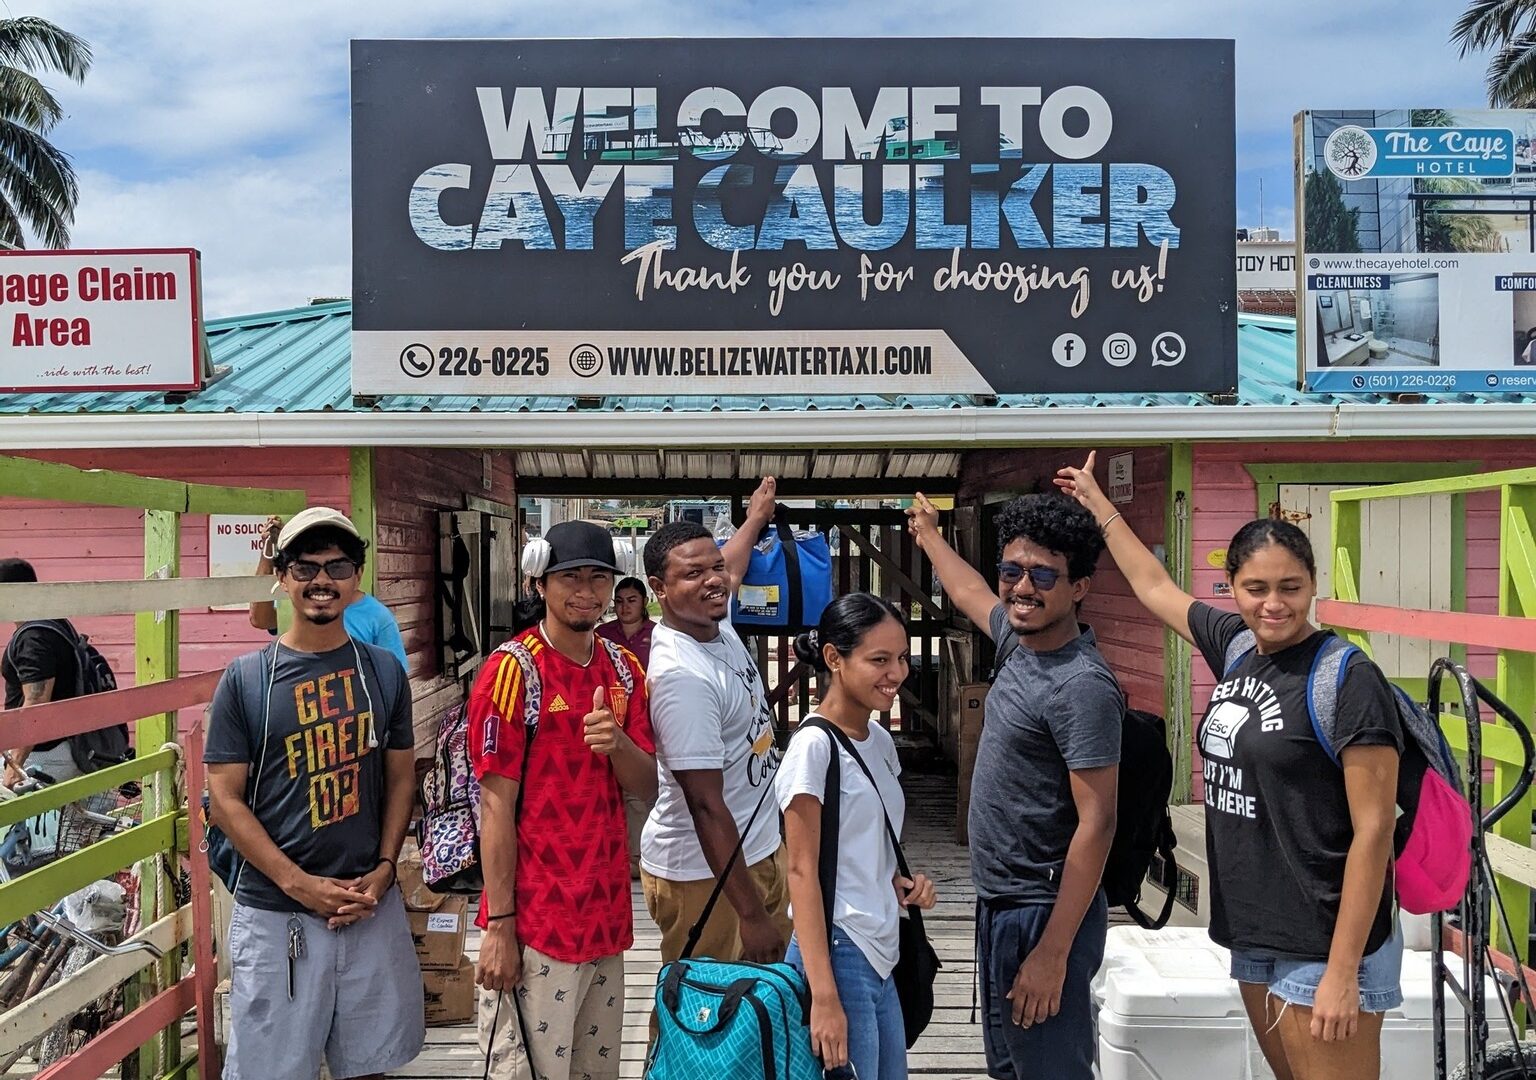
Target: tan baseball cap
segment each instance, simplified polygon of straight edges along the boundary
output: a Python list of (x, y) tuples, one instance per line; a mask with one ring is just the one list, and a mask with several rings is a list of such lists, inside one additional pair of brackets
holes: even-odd
[(297, 514), (284, 525), (279, 534), (276, 545), (279, 550), (285, 549), (305, 532), (318, 527), (328, 526), (337, 528), (359, 539), (363, 538), (349, 518), (334, 508), (319, 506), (308, 508)]

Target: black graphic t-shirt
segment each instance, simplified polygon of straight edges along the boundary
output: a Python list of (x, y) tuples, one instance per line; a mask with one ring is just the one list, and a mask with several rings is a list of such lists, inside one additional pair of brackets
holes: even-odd
[[(253, 813), (276, 845), (306, 873), (346, 880), (367, 873), (378, 864), (385, 787), (384, 750), (412, 750), (414, 742), (409, 684), (396, 658), (385, 650), (360, 642), (321, 654), (302, 653), (276, 643), (276, 668), (269, 668), (271, 652), (263, 652), (258, 685), (247, 685), (242, 663), (228, 667), (211, 704), (204, 755), (206, 763), (248, 763), (255, 789), (251, 801)], [(251, 864), (245, 864), (235, 897), (240, 903), (267, 911), (300, 911), (304, 908)], [(270, 716), (266, 714), (267, 680), (270, 684)], [(370, 728), (376, 735), (377, 748), (370, 746)]]
[[(1188, 614), (1192, 637), (1219, 681), (1196, 736), (1203, 763), (1207, 848), (1212, 880), (1211, 937), (1221, 945), (1314, 960), (1327, 959), (1339, 910), (1347, 854), (1353, 835), (1342, 769), (1330, 758), (1314, 734), (1307, 707), (1308, 680), (1314, 659), (1328, 633), (1320, 631), (1284, 651), (1265, 656), (1252, 651), (1223, 677), (1225, 650), (1245, 628), (1241, 616), (1195, 601)], [(1391, 690), (1379, 669), (1361, 654), (1350, 659), (1338, 702), (1334, 751), (1367, 744), (1403, 747), (1403, 735)], [(1391, 935), (1392, 885), (1389, 874), (1364, 951), (1375, 952)]]

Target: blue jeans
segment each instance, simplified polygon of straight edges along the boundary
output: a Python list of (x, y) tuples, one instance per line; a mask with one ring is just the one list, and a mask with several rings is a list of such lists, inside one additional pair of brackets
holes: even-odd
[(983, 1036), (989, 1076), (1001, 1080), (1092, 1080), (1096, 1037), (1089, 983), (1102, 962), (1107, 932), (1107, 904), (1102, 890), (1087, 910), (1069, 953), (1058, 1015), (1026, 1029), (1012, 1023), (1012, 1002), (1006, 997), (1025, 958), (1038, 943), (1054, 907), (1050, 904), (1033, 904), (1014, 908), (977, 905), (978, 970), (983, 1008)]
[[(859, 1080), (907, 1080), (907, 1064), (903, 1017), (893, 977), (880, 978), (855, 942), (834, 925), (832, 936), (831, 966), (848, 1027), (849, 1058)], [(804, 975), (805, 969), (797, 938), (791, 937), (785, 961)]]

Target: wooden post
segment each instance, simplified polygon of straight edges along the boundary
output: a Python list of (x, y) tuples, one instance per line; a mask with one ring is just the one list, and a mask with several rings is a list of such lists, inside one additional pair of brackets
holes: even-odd
[[(1531, 526), (1536, 522), (1536, 485), (1511, 483), (1501, 487), (1499, 615), (1530, 619), (1536, 616), (1536, 549)], [(1503, 649), (1498, 654), (1496, 692), (1511, 709), (1529, 724), (1536, 713), (1536, 654)], [(1495, 919), (1497, 947), (1520, 960), (1529, 959), (1530, 888), (1507, 877), (1498, 878), (1498, 888), (1508, 914), (1513, 940), (1504, 940), (1502, 925)], [(1531, 846), (1531, 797), (1529, 793), (1494, 826), (1494, 832), (1525, 847)], [(1517, 764), (1498, 762), (1495, 767), (1493, 799), (1502, 798), (1517, 782), (1520, 770)]]
[(185, 756), (185, 771), (189, 805), (189, 864), (192, 892), (191, 901), (193, 925), (193, 963), (198, 976), (196, 983), (197, 1060), (199, 1076), (212, 1078), (222, 1075), (217, 1046), (214, 993), (217, 980), (211, 900), (212, 880), (204, 845), (204, 832), (201, 814), (194, 808), (204, 786), (206, 772), (202, 761), (203, 743), (203, 723), (195, 723), (182, 743)]
[(360, 584), (363, 591), (371, 594), (375, 593), (378, 557), (378, 545), (375, 492), (374, 451), (372, 447), (352, 447), (350, 453), (350, 518), (369, 546)]
[[(1190, 802), (1193, 796), (1192, 767), (1192, 649), (1177, 633), (1164, 629), (1165, 699), (1164, 704), (1170, 752), (1174, 762), (1174, 782), (1169, 800), (1174, 806)], [(1192, 522), (1193, 452), (1190, 442), (1176, 442), (1169, 445), (1167, 492), (1165, 507), (1164, 538), (1167, 570), (1177, 585), (1187, 593), (1192, 592)]]
[[(173, 679), (179, 675), (179, 611), (141, 611), (135, 618), (136, 685)], [(173, 510), (145, 510), (145, 578), (180, 577), (180, 514)], [(159, 857), (140, 863), (141, 879), (140, 909), (142, 925), (149, 925), (175, 908), (173, 885)], [(180, 1058), (179, 1024), (140, 1050), (140, 1075), (157, 1076), (173, 1067)], [(167, 711), (138, 721), (135, 742), (137, 754), (153, 753), (176, 739), (176, 713)], [(173, 811), (176, 798), (174, 770), (162, 770), (150, 778), (143, 795), (145, 821)], [(146, 969), (139, 982), (145, 1001), (174, 985), (180, 977), (179, 950), (171, 950), (162, 962)]]

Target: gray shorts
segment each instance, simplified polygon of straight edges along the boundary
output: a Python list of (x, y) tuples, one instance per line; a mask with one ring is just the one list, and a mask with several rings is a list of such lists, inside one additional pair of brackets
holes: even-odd
[[(232, 973), (230, 1001), (231, 1029), (223, 1076), (227, 1080), (315, 1080), (323, 1057), (332, 1077), (347, 1078), (387, 1072), (407, 1065), (419, 1055), (425, 1039), (422, 980), (399, 890), (391, 887), (373, 916), (336, 932), (328, 929), (325, 920), (308, 913), (274, 912), (236, 904), (228, 937)], [(288, 998), (289, 919), (297, 919), (304, 938), (304, 956), (294, 961), (293, 999)]]

